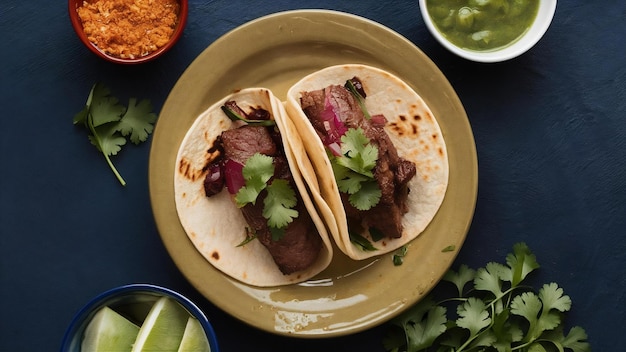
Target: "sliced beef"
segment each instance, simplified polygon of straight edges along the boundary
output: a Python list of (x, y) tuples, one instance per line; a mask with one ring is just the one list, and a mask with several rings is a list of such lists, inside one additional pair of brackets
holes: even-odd
[(339, 119), (349, 128), (362, 128), (365, 134), (373, 144), (377, 145), (379, 153), (378, 160), (374, 170), (374, 175), (382, 194), (379, 203), (368, 211), (359, 211), (349, 204), (347, 196), (342, 195), (342, 199), (349, 223), (359, 222), (368, 228), (374, 227), (390, 238), (397, 238), (402, 236), (402, 216), (409, 210), (406, 203), (409, 191), (407, 184), (415, 174), (415, 164), (398, 156), (397, 150), (384, 129), (386, 118), (380, 115), (376, 115), (367, 120), (354, 96), (345, 87), (338, 85), (333, 85), (323, 89), (302, 93), (301, 106), (314, 127), (324, 140), (324, 129), (320, 116), (326, 108), (326, 104), (331, 104)]
[(298, 218), (288, 225), (282, 238), (277, 241), (273, 240), (271, 232), (267, 225), (266, 219), (262, 217), (263, 205), (263, 196), (261, 196), (255, 204), (248, 204), (242, 208), (242, 213), (259, 240), (267, 249), (283, 274), (289, 274), (306, 269), (313, 264), (316, 260), (322, 247), (322, 241), (306, 209), (300, 200), (295, 208), (299, 214)]
[(246, 125), (239, 128), (224, 131), (221, 135), (222, 145), (226, 158), (233, 160), (243, 165), (251, 156), (258, 152), (270, 156), (277, 155), (278, 149), (267, 127), (259, 126), (252, 126)]
[(274, 178), (284, 179), (289, 181), (298, 198), (296, 208), (299, 215), (285, 230), (284, 236), (278, 240), (272, 240), (272, 234), (262, 213), (266, 192), (262, 192), (255, 204), (248, 204), (241, 208), (242, 214), (258, 239), (269, 251), (282, 273), (289, 274), (306, 269), (315, 262), (322, 247), (322, 241), (313, 222), (300, 197), (294, 184), (287, 160), (282, 149), (277, 146), (275, 136), (272, 129), (268, 127), (246, 125), (241, 127), (223, 132), (221, 136), (225, 157), (230, 158), (242, 164), (250, 157), (256, 153), (261, 153), (273, 157), (275, 169)]

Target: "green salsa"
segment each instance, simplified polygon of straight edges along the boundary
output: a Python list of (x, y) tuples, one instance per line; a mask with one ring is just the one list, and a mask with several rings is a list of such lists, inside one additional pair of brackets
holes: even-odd
[(537, 14), (540, 0), (427, 0), (426, 5), (428, 12), (438, 31), (452, 43), (461, 48), (478, 51), (487, 51), (497, 49), (511, 44), (521, 37), (531, 26)]

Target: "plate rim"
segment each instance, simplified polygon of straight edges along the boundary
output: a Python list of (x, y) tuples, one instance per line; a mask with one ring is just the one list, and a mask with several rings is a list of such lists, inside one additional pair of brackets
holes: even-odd
[[(307, 9), (303, 10), (292, 10), (274, 13), (257, 18), (243, 24), (227, 32), (212, 43), (199, 54), (179, 78), (169, 94), (164, 104), (155, 127), (149, 159), (149, 191), (152, 210), (159, 235), (165, 246), (168, 253), (178, 268), (185, 277), (206, 299), (230, 315), (247, 324), (274, 334), (296, 337), (313, 338), (340, 336), (359, 332), (372, 327), (390, 319), (419, 300), (431, 289), (435, 286), (453, 262), (469, 231), (474, 214), (478, 191), (478, 163), (474, 138), (468, 118), (459, 98), (447, 79), (431, 60), (413, 43), (397, 32), (375, 21), (353, 14), (332, 10)], [(440, 274), (435, 283), (416, 296), (407, 298), (402, 307), (383, 316), (378, 316), (357, 326), (341, 330), (335, 330), (310, 334), (305, 331), (278, 331), (267, 326), (251, 321), (243, 314), (223, 305), (216, 301), (215, 297), (224, 292), (219, 290), (210, 293), (198, 283), (199, 275), (187, 269), (177, 253), (182, 244), (173, 243), (164, 233), (165, 227), (162, 212), (159, 208), (158, 200), (162, 192), (171, 193), (173, 198), (173, 184), (166, 188), (158, 184), (155, 174), (159, 169), (156, 153), (164, 132), (161, 121), (163, 111), (167, 111), (172, 102), (174, 92), (180, 89), (183, 81), (196, 70), (198, 65), (211, 55), (213, 50), (226, 42), (232, 37), (243, 31), (251, 30), (260, 25), (292, 16), (299, 16), (304, 18), (321, 17), (326, 17), (360, 23), (364, 26), (392, 36), (404, 47), (412, 50), (411, 54), (420, 55), (422, 60), (426, 60), (436, 76), (443, 80), (441, 83), (448, 87), (453, 96), (448, 97), (454, 104), (462, 118), (463, 125), (469, 133), (470, 143), (465, 146), (471, 156), (470, 167), (473, 178), (468, 186), (469, 200), (471, 207), (465, 215), (465, 221), (458, 226), (461, 233), (455, 250), (447, 261), (447, 267)], [(175, 160), (170, 164), (173, 172)], [(207, 101), (206, 107), (210, 106), (213, 102)], [(172, 215), (178, 219), (177, 214)]]

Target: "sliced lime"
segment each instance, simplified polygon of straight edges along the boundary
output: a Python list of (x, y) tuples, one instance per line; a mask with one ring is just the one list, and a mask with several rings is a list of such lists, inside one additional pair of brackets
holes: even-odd
[(84, 335), (81, 346), (81, 352), (102, 352), (109, 351), (130, 352), (140, 329), (140, 328), (118, 313), (108, 307), (102, 307), (94, 316), (87, 326)]
[(156, 351), (163, 352), (168, 351), (177, 352), (184, 333), (189, 314), (182, 306), (172, 299), (167, 297), (162, 297), (157, 300), (140, 328), (137, 338), (133, 347), (132, 352), (141, 352)]
[(210, 348), (208, 340), (202, 326), (198, 320), (192, 317), (189, 317), (180, 346), (179, 347), (178, 352), (210, 352)]

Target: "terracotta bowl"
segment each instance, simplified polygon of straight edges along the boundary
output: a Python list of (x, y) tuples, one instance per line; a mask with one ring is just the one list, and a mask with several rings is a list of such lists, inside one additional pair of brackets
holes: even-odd
[(182, 34), (187, 21), (188, 11), (188, 0), (178, 0), (180, 5), (177, 24), (167, 44), (148, 54), (143, 56), (139, 56), (132, 58), (121, 58), (107, 54), (90, 41), (84, 31), (82, 22), (78, 15), (77, 9), (83, 5), (83, 0), (68, 0), (68, 10), (71, 23), (81, 42), (92, 52), (98, 56), (108, 61), (121, 64), (137, 64), (147, 62), (155, 59), (171, 49), (180, 38)]

